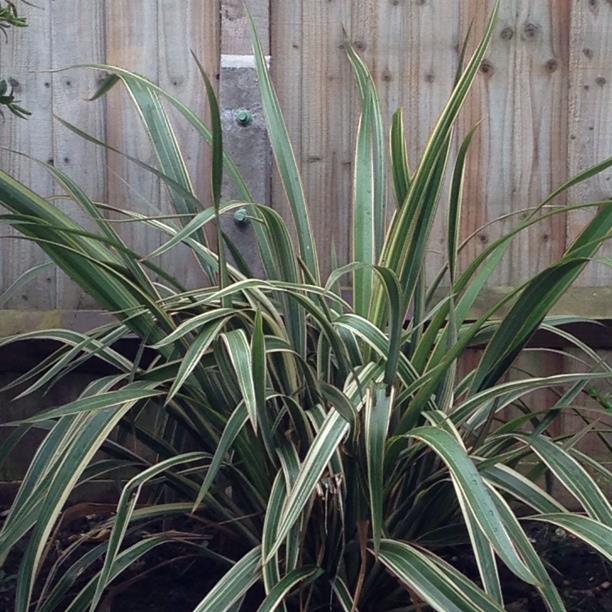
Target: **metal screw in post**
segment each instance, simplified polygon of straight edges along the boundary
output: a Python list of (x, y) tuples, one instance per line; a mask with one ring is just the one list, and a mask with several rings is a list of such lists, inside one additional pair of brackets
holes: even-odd
[(233, 218), (236, 224), (242, 226), (246, 225), (250, 222), (248, 212), (245, 208), (241, 208), (234, 212)]
[(236, 122), (241, 126), (245, 127), (251, 124), (253, 120), (252, 114), (249, 110), (244, 108), (241, 108), (236, 110), (234, 114)]

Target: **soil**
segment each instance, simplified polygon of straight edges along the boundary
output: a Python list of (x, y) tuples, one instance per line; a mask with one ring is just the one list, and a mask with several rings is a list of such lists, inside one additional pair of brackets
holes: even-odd
[[(612, 612), (612, 565), (598, 553), (564, 530), (540, 523), (534, 523), (527, 526), (526, 531), (534, 547), (538, 551), (559, 591), (569, 612)], [(507, 612), (544, 612), (546, 608), (535, 589), (517, 579), (500, 564), (500, 578)], [(476, 564), (470, 548), (456, 549), (445, 556), (455, 567), (476, 580), (478, 576)]]
[[(192, 549), (182, 548), (180, 544), (168, 544), (155, 549), (131, 570), (125, 572), (112, 588), (100, 607), (99, 612), (191, 612), (218, 578), (210, 572), (210, 564), (205, 558), (192, 556)], [(545, 562), (570, 612), (612, 612), (612, 566), (600, 555), (563, 530), (539, 524), (528, 527), (528, 535)], [(545, 607), (534, 590), (500, 567), (506, 610), (510, 612), (543, 612)], [(80, 516), (60, 529), (55, 539), (53, 558), (84, 533), (91, 533), (109, 514), (104, 512), (87, 514), (81, 511)], [(0, 610), (12, 611), (19, 558), (23, 552), (23, 547), (11, 553), (0, 575)], [(443, 556), (460, 570), (477, 580), (476, 565), (469, 547), (449, 549)], [(172, 529), (191, 531), (203, 528), (183, 519), (182, 524), (170, 525)], [(88, 576), (82, 576), (77, 587), (82, 587)], [(253, 601), (253, 611), (259, 606)]]

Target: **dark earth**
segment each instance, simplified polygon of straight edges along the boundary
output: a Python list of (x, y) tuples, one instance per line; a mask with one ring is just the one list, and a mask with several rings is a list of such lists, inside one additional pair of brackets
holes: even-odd
[[(219, 577), (210, 571), (211, 563), (201, 556), (193, 556), (193, 548), (183, 548), (181, 544), (168, 544), (155, 549), (113, 583), (106, 598), (98, 608), (99, 612), (191, 612)], [(612, 566), (600, 555), (561, 529), (538, 524), (528, 526), (528, 534), (547, 566), (566, 604), (570, 612), (612, 612)], [(543, 612), (545, 608), (534, 589), (516, 579), (502, 567), (500, 570), (507, 612)], [(96, 527), (108, 517), (108, 513), (83, 514), (58, 530), (55, 537), (54, 550), (48, 557), (54, 558), (85, 533), (96, 533)], [(19, 559), (25, 544), (10, 555), (0, 574), (0, 612), (12, 610)], [(468, 547), (458, 547), (444, 552), (443, 556), (457, 568), (477, 580), (476, 565)], [(163, 524), (163, 529), (196, 534), (200, 531), (202, 538), (206, 538), (204, 526), (188, 519), (181, 519), (179, 523)], [(84, 575), (79, 580), (75, 594), (90, 576)], [(260, 595), (255, 593), (252, 609), (257, 610)], [(161, 524), (147, 526), (150, 532), (155, 532)], [(425, 606), (416, 604), (415, 610), (427, 610)], [(249, 611), (251, 607), (248, 601), (243, 609)], [(89, 546), (100, 542), (94, 540)]]

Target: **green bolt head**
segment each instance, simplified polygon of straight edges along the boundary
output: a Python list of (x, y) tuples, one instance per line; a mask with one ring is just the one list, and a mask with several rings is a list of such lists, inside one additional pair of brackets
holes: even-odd
[(242, 126), (247, 126), (251, 124), (253, 119), (251, 112), (249, 110), (242, 108), (235, 111), (235, 118), (237, 123)]
[(233, 218), (236, 224), (241, 225), (245, 225), (249, 223), (248, 211), (244, 208), (241, 208), (234, 212)]

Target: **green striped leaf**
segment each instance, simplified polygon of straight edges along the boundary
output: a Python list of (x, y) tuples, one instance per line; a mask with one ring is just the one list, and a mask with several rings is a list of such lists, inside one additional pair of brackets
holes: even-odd
[(338, 446), (349, 430), (350, 426), (338, 412), (334, 411), (328, 413), (319, 432), (309, 448), (298, 475), (287, 497), (277, 531), (276, 540), (264, 560), (266, 564), (280, 546), (282, 542), (298, 519), (301, 513), (315, 489), (327, 465), (336, 451)]
[[(276, 535), (282, 509), (286, 496), (286, 487), (283, 472), (279, 471), (276, 476), (271, 490), (265, 515), (262, 536), (262, 558), (269, 558), (269, 553), (276, 539)], [(263, 577), (266, 594), (270, 594), (275, 585), (280, 581), (281, 577), (278, 555), (273, 555), (272, 558), (263, 565)]]
[(301, 583), (303, 585), (314, 580), (322, 574), (322, 570), (318, 568), (305, 568), (293, 570), (287, 574), (284, 578), (275, 585), (258, 609), (258, 612), (274, 612), (281, 605), (288, 593)]
[[(384, 241), (386, 200), (386, 151), (382, 113), (378, 92), (372, 76), (366, 64), (356, 51), (347, 36), (345, 34), (345, 48), (356, 78), (360, 95), (363, 114), (362, 118), (363, 128), (367, 125), (371, 133), (370, 137), (365, 137), (365, 142), (371, 141), (372, 189), (372, 222), (373, 228), (372, 245), (375, 256), (373, 262), (377, 261)], [(356, 175), (355, 186), (356, 195), (361, 184)], [(356, 155), (357, 161), (360, 157), (359, 149), (359, 135)], [(365, 187), (369, 182), (364, 174)], [(369, 120), (365, 120), (365, 114), (369, 115)]]
[(332, 584), (332, 588), (336, 597), (337, 602), (339, 603), (342, 609), (342, 612), (359, 612), (359, 608), (355, 604), (346, 584), (342, 578), (338, 576), (336, 576)]
[(458, 497), (463, 499), (477, 523), (497, 553), (511, 571), (527, 583), (534, 584), (536, 580), (519, 555), (509, 535), (505, 529), (491, 496), (476, 467), (466, 452), (448, 432), (431, 427), (420, 427), (407, 434), (422, 441), (433, 449), (437, 453), (447, 466)]
[(504, 610), (499, 605), (473, 583), (468, 580), (450, 566), (439, 561), (434, 561), (434, 557), (406, 543), (392, 540), (382, 540), (380, 546), (378, 557), (385, 567), (392, 573), (404, 584), (417, 593), (422, 599), (436, 610), (443, 611), (458, 610), (470, 610), (488, 612)]
[(529, 282), (509, 312), (502, 321), (494, 336), (488, 345), (473, 379), (471, 389), (475, 391), (488, 387), (499, 379), (522, 349), (552, 307), (571, 285), (612, 230), (612, 206), (604, 206), (600, 210), (568, 250), (560, 262), (539, 274)]
[(542, 559), (521, 527), (519, 522), (503, 497), (496, 490), (490, 490), (505, 527), (526, 564), (537, 580), (536, 587), (545, 602), (550, 610), (563, 612), (565, 607), (555, 585), (547, 571)]
[[(313, 493), (326, 467), (336, 452), (339, 445), (349, 432), (350, 426), (338, 412), (332, 411), (326, 415), (316, 436), (310, 445), (286, 499), (277, 531), (276, 541), (264, 559), (264, 563), (268, 562), (272, 556), (279, 548), (293, 526), (298, 520), (310, 497)], [(380, 371), (372, 366), (360, 371), (359, 382), (351, 381), (350, 390), (344, 390), (359, 412), (364, 400), (360, 394), (360, 389), (369, 382)]]
[(570, 532), (597, 550), (612, 563), (612, 528), (594, 519), (575, 514), (565, 513), (554, 513), (530, 516), (528, 520), (535, 520), (554, 524)]
[(273, 456), (273, 448), (271, 436), (272, 424), (266, 409), (267, 372), (266, 353), (266, 347), (262, 313), (258, 310), (255, 317), (253, 332), (251, 343), (252, 377), (254, 393), (255, 410), (257, 415), (257, 419), (261, 426), (261, 433), (268, 450), (269, 456)]
[(258, 38), (254, 22), (249, 16), (251, 23), (251, 38), (254, 51), (261, 101), (274, 156), (281, 180), (289, 202), (300, 246), (300, 254), (312, 278), (318, 281), (320, 277), (315, 245), (312, 239), (313, 234), (310, 223), (304, 190), (294, 154), (275, 90), (272, 84), (261, 44)]
[(176, 395), (202, 358), (211, 345), (219, 335), (225, 324), (227, 319), (224, 318), (219, 321), (206, 325), (204, 328), (190, 345), (187, 351), (181, 361), (177, 375), (168, 393), (167, 402), (170, 402), (172, 398)]
[(248, 412), (245, 405), (242, 401), (236, 408), (228, 420), (219, 441), (207, 470), (206, 475), (200, 489), (194, 502), (192, 511), (195, 512), (202, 502), (207, 494), (215, 477), (219, 472), (223, 459), (232, 446), (238, 435), (245, 425), (248, 419)]
[[(381, 257), (381, 264), (394, 270), (406, 295), (410, 295), (414, 288), (412, 283), (419, 277), (417, 266), (421, 263), (426, 241), (421, 244), (417, 241), (407, 241), (407, 237), (412, 235), (416, 217), (422, 215), (421, 228), (418, 235), (423, 239), (432, 218), (440, 190), (451, 131), (456, 118), (463, 104), (490, 42), (500, 2), (496, 2), (490, 17), (485, 34), (458, 81), (436, 125), (411, 183), (410, 190), (405, 203), (398, 212), (388, 231)], [(373, 310), (374, 321), (378, 323), (384, 312), (383, 295), (379, 290)]]
[(497, 488), (511, 495), (516, 499), (542, 513), (553, 513), (566, 511), (566, 509), (555, 499), (523, 475), (507, 466), (499, 463), (480, 470), (483, 477)]
[(222, 318), (226, 318), (235, 313), (235, 310), (231, 308), (215, 308), (189, 318), (177, 327), (175, 330), (160, 341), (152, 346), (157, 349), (173, 343), (201, 327), (215, 320)]
[(355, 424), (358, 414), (352, 403), (340, 389), (323, 381), (319, 383), (322, 395), (347, 422), (352, 426)]
[(74, 415), (85, 412), (91, 412), (101, 410), (107, 410), (124, 404), (128, 402), (134, 403), (144, 399), (161, 396), (162, 392), (160, 390), (150, 387), (157, 386), (150, 383), (134, 383), (119, 390), (102, 393), (93, 397), (83, 397), (53, 409), (47, 410), (21, 421), (23, 423), (34, 423), (43, 422), (51, 419)]
[(47, 262), (33, 266), (18, 276), (18, 278), (9, 285), (0, 295), (0, 307), (4, 307), (6, 303), (14, 297), (30, 282), (43, 272), (54, 265), (50, 262)]
[(372, 530), (375, 552), (378, 553), (384, 525), (384, 517), (383, 508), (385, 483), (384, 468), (385, 449), (394, 399), (394, 388), (390, 389), (384, 384), (375, 385), (370, 391), (364, 408), (365, 418), (364, 433), (367, 463), (368, 485), (370, 500), (370, 512), (372, 523)]
[(529, 445), (551, 472), (577, 500), (578, 499), (590, 516), (608, 526), (612, 527), (612, 507), (604, 494), (586, 470), (582, 467), (578, 461), (559, 444), (542, 435), (522, 436), (516, 436), (524, 443)]
[[(254, 370), (253, 365), (251, 347), (243, 329), (229, 331), (221, 335), (221, 339), (224, 343), (226, 347), (237, 378), (238, 383), (253, 429), (257, 434), (258, 426), (258, 408), (263, 410), (264, 406), (258, 404), (257, 400), (253, 375)], [(262, 403), (265, 404), (265, 396)]]
[(103, 565), (99, 573), (95, 591), (92, 597), (89, 611), (94, 612), (107, 586), (116, 574), (119, 551), (125, 537), (143, 486), (153, 478), (179, 465), (200, 461), (207, 458), (207, 453), (193, 452), (177, 455), (150, 467), (142, 471), (128, 482), (122, 491), (117, 507), (113, 528), (110, 535), (106, 554)]
[(221, 193), (223, 178), (223, 139), (219, 105), (211, 82), (198, 59), (192, 51), (192, 54), (205, 85), (206, 92), (211, 116), (212, 150), (211, 180), (213, 204), (215, 212), (217, 235), (217, 248), (219, 263), (218, 275), (220, 288), (223, 289), (228, 283), (228, 273), (225, 261), (225, 252), (220, 217), (220, 211)]
[(393, 115), (390, 137), (390, 142), (392, 173), (393, 182), (398, 208), (401, 208), (405, 201), (409, 191), (411, 183), (411, 175), (405, 135), (403, 115), (403, 109), (399, 108)]
[(217, 583), (204, 599), (196, 607), (193, 612), (222, 612), (234, 610), (234, 606), (260, 578), (261, 547), (255, 547), (240, 559)]
[(82, 473), (115, 426), (132, 407), (133, 402), (128, 402), (119, 408), (112, 411), (107, 410), (80, 414), (75, 419), (75, 430), (68, 450), (63, 450), (51, 476), (48, 480), (47, 495), (41, 504), (29, 544), (20, 566), (15, 603), (15, 609), (19, 612), (27, 612), (32, 595), (34, 578), (39, 568), (47, 541), (53, 529), (56, 520), (64, 504)]
[(466, 156), (478, 125), (477, 123), (468, 133), (464, 139), (458, 151), (451, 183), (451, 187), (448, 217), (448, 235), (447, 244), (448, 266), (451, 285), (455, 282), (455, 271), (458, 253), (459, 235), (459, 228), (461, 216)]
[(503, 606), (503, 600), (499, 575), (494, 550), (491, 544), (482, 530), (477, 523), (472, 513), (468, 511), (464, 515), (476, 562), (483, 586), (486, 593), (501, 606)]
[[(168, 101), (177, 111), (181, 113), (207, 143), (212, 143), (212, 134), (199, 117), (188, 107), (175, 97), (171, 95), (165, 90), (143, 76), (115, 66), (100, 64), (81, 64), (69, 68), (88, 68), (109, 73), (108, 81), (104, 82), (93, 99), (106, 94), (119, 81), (125, 82), (129, 90), (133, 82), (135, 87), (146, 89)], [(249, 202), (253, 199), (243, 178), (230, 157), (224, 154), (225, 170), (231, 177), (242, 199)], [(179, 190), (179, 195), (186, 197), (186, 193)]]
[[(375, 263), (374, 206), (374, 180), (371, 106), (366, 99), (357, 134), (357, 144), (354, 167), (353, 209), (352, 256), (355, 261), (371, 265)], [(353, 288), (353, 297), (354, 309), (356, 313), (365, 316), (369, 309), (372, 290), (372, 270), (367, 268), (359, 268), (354, 271)]]
[(609, 374), (602, 372), (594, 372), (592, 373), (579, 373), (561, 374), (544, 377), (521, 379), (497, 385), (491, 388), (487, 388), (473, 395), (459, 405), (454, 409), (452, 417), (454, 422), (460, 423), (469, 418), (471, 426), (476, 427), (484, 422), (490, 408), (494, 405), (496, 410), (500, 410), (525, 394), (539, 389), (552, 388), (566, 384), (591, 379), (595, 380), (608, 378)]
[[(128, 569), (142, 557), (154, 549), (161, 545), (170, 542), (169, 538), (161, 536), (157, 536), (142, 540), (131, 546), (124, 551), (118, 556), (112, 576), (110, 579), (112, 581)], [(89, 605), (92, 597), (95, 591), (96, 583), (95, 575), (77, 595), (73, 597), (68, 607), (62, 608), (63, 612), (84, 612), (89, 609)]]

